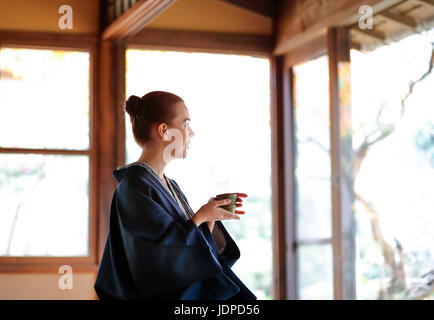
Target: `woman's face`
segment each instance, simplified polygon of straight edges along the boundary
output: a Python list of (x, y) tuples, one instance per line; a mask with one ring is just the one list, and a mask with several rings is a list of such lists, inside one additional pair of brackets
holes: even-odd
[(188, 147), (189, 149), (190, 138), (195, 135), (189, 124), (190, 122), (190, 116), (187, 108), (183, 102), (179, 102), (174, 106), (176, 110), (176, 115), (171, 124), (167, 132), (168, 134), (169, 141), (174, 140), (172, 139), (173, 135), (176, 139), (170, 143), (167, 147), (176, 149), (174, 153), (170, 150), (170, 154), (176, 158), (186, 158)]

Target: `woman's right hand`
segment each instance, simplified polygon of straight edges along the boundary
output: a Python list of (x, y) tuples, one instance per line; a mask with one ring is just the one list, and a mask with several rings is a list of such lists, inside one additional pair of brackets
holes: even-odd
[(216, 200), (210, 199), (210, 201), (199, 209), (191, 219), (199, 227), (202, 223), (207, 222), (222, 220), (235, 219), (241, 219), (238, 215), (231, 212), (220, 207), (220, 206), (229, 204), (232, 201), (229, 199)]

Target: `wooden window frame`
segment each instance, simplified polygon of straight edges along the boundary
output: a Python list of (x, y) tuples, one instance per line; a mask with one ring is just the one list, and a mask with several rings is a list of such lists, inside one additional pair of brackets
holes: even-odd
[[(281, 242), (285, 244), (286, 252), (280, 252), (286, 256), (283, 263), (286, 274), (286, 278), (282, 284), (285, 288), (285, 299), (299, 299), (297, 286), (298, 264), (296, 251), (299, 244), (332, 243), (333, 258), (333, 285), (334, 299), (355, 299), (355, 279), (354, 274), (355, 244), (353, 238), (343, 236), (351, 233), (354, 237), (354, 223), (349, 206), (350, 202), (343, 192), (341, 187), (343, 183), (341, 151), (342, 142), (339, 135), (340, 129), (340, 107), (338, 79), (338, 62), (343, 61), (349, 61), (350, 40), (348, 30), (344, 28), (330, 28), (322, 31), (318, 37), (290, 51), (282, 57), (280, 76), (280, 83), (283, 96), (281, 103), (282, 115), (280, 138), (284, 143), (281, 157), (283, 177), (280, 185), (285, 195), (280, 205), (286, 229), (286, 237)], [(294, 172), (295, 168), (294, 112), (293, 68), (296, 64), (317, 58), (324, 55), (328, 57), (329, 65), (330, 136), (331, 148), (330, 152), (332, 181), (330, 186), (332, 195), (330, 200), (332, 205), (332, 237), (328, 239), (318, 239), (311, 241), (296, 240), (295, 196), (294, 192), (295, 180)]]
[(98, 128), (98, 194), (99, 198), (98, 219), (98, 236), (97, 240), (98, 252), (98, 265), (101, 260), (104, 250), (109, 230), (109, 217), (113, 193), (116, 187), (116, 182), (112, 174), (113, 170), (125, 163), (125, 140), (123, 110), (123, 104), (125, 100), (125, 45), (123, 41), (107, 40), (101, 40), (99, 44), (99, 65), (98, 84), (99, 98), (98, 119), (99, 123)]
[(97, 260), (98, 186), (98, 123), (96, 115), (98, 111), (97, 94), (98, 90), (97, 75), (98, 37), (94, 35), (82, 34), (71, 34), (36, 32), (18, 31), (0, 31), (0, 47), (10, 47), (34, 49), (65, 50), (89, 52), (89, 130), (89, 149), (83, 150), (45, 149), (21, 148), (0, 148), (0, 153), (8, 153), (27, 154), (31, 153), (46, 154), (87, 155), (89, 160), (89, 184), (90, 188), (89, 195), (89, 251), (87, 256), (81, 257), (68, 256), (62, 257), (34, 256), (0, 256), (0, 273), (32, 272), (41, 272), (56, 273), (61, 265), (70, 265), (74, 271), (96, 271), (98, 266)]
[(345, 122), (344, 117), (351, 117), (351, 106), (346, 106), (340, 97), (339, 75), (339, 67), (341, 63), (350, 63), (351, 38), (348, 27), (334, 27), (327, 30), (327, 45), (329, 60), (329, 74), (330, 124), (331, 128), (330, 141), (332, 184), (332, 230), (334, 285), (334, 299), (339, 300), (356, 300), (355, 263), (356, 263), (354, 201), (353, 176), (349, 172), (347, 177), (343, 163), (351, 168), (355, 167), (352, 158), (352, 135), (350, 129), (346, 140), (341, 134)]

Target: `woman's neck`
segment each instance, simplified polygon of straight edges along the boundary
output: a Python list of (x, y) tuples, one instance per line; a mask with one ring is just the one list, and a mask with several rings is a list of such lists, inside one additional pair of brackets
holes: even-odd
[(152, 167), (156, 173), (160, 176), (160, 177), (164, 182), (164, 171), (166, 164), (162, 156), (162, 152), (155, 152), (157, 150), (152, 150), (153, 152), (150, 152), (150, 149), (144, 148), (142, 149), (142, 153), (138, 161), (143, 162), (145, 162)]

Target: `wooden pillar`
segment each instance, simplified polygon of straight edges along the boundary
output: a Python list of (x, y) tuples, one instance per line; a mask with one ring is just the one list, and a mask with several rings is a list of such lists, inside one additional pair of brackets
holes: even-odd
[(355, 232), (353, 174), (352, 130), (351, 115), (350, 80), (350, 37), (348, 29), (340, 28), (330, 28), (327, 33), (327, 44), (329, 57), (330, 91), (331, 162), (332, 168), (332, 226), (333, 234), (332, 238), (334, 265), (334, 295), (337, 300), (356, 298), (355, 287)]
[(294, 81), (293, 76), (293, 69), (285, 67), (283, 75), (283, 111), (282, 115), (283, 127), (283, 142), (285, 146), (283, 151), (284, 161), (284, 189), (285, 235), (287, 282), (286, 289), (287, 299), (293, 300), (298, 299), (297, 276), (298, 274), (296, 258), (296, 228), (295, 205), (295, 163), (294, 112), (294, 107), (293, 100), (294, 96), (293, 85)]
[(117, 167), (125, 163), (125, 128), (122, 108), (125, 100), (125, 47), (123, 43), (112, 40), (101, 40), (99, 46), (99, 107), (96, 114), (98, 131), (98, 146), (99, 150), (98, 167), (98, 190), (99, 198), (98, 221), (98, 262), (101, 259), (106, 241), (108, 232), (109, 217), (111, 202), (116, 183), (112, 173)]
[(296, 299), (295, 257), (293, 248), (294, 240), (293, 191), (292, 185), (294, 169), (293, 168), (293, 155), (291, 151), (293, 148), (293, 140), (291, 124), (292, 118), (290, 75), (291, 70), (284, 66), (284, 56), (276, 56), (271, 58), (271, 82), (272, 102), (271, 106), (272, 152), (272, 172), (273, 236), (273, 292), (274, 298), (279, 300), (292, 299)]

